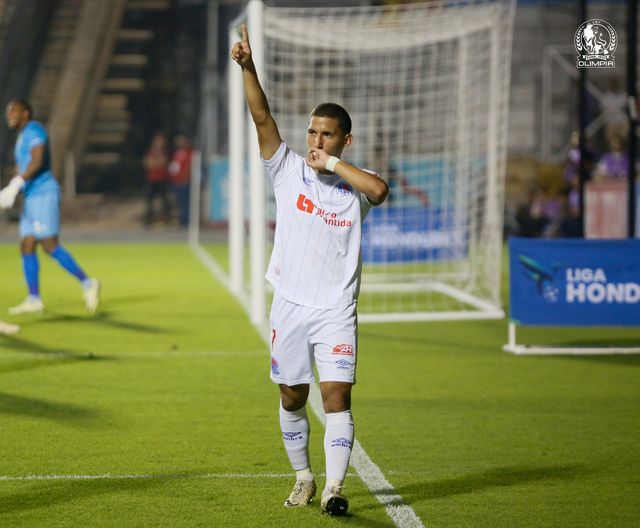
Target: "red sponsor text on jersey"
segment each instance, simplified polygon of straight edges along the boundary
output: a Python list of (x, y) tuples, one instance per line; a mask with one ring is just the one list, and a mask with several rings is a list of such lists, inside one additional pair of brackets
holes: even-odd
[(353, 345), (349, 344), (339, 344), (341, 345), (336, 345), (333, 349), (332, 354), (334, 355), (338, 355), (353, 356), (354, 354), (353, 349)]
[(315, 216), (320, 216), (327, 225), (338, 227), (351, 227), (352, 223), (351, 220), (345, 219), (340, 219), (335, 212), (330, 212), (318, 207), (308, 198), (304, 194), (299, 194), (296, 206), (301, 211), (311, 214), (315, 214)]

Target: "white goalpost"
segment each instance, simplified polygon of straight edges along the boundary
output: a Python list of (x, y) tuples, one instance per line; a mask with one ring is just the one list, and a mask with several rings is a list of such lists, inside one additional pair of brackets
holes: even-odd
[[(260, 0), (251, 0), (241, 22), (247, 22), (257, 69), (282, 137), (296, 152), (306, 152), (305, 134), (310, 110), (319, 103), (330, 101), (345, 106), (353, 119), (353, 146), (342, 154), (351, 163), (374, 170), (389, 182), (391, 191), (386, 203), (371, 210), (363, 228), (363, 277), (359, 305), (359, 321), (443, 320), (504, 317), (500, 301), (504, 180), (506, 153), (511, 40), (515, 3), (511, 0), (437, 1), (391, 6), (323, 8), (281, 8), (264, 6)], [(252, 322), (264, 324), (269, 291), (264, 276), (275, 223), (275, 203), (260, 161), (256, 135), (246, 113), (240, 68), (229, 68), (229, 256), (229, 282), (234, 293), (246, 299)], [(230, 26), (230, 44), (237, 41), (240, 19)], [(245, 222), (249, 227), (248, 245), (245, 239)]]

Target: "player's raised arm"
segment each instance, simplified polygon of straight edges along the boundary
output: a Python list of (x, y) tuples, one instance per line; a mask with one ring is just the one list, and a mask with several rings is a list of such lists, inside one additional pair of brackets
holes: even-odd
[(231, 50), (231, 58), (239, 64), (242, 69), (245, 94), (249, 109), (257, 131), (261, 155), (265, 159), (270, 159), (278, 149), (282, 141), (276, 124), (271, 114), (266, 96), (259, 82), (255, 66), (252, 57), (251, 49), (246, 25), (242, 25), (242, 40), (234, 44)]

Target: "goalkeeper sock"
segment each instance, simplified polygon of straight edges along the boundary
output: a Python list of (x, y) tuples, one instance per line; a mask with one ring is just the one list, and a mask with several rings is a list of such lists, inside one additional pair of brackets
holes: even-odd
[(73, 275), (79, 280), (84, 283), (87, 278), (87, 276), (77, 263), (71, 254), (59, 244), (50, 254), (63, 268)]
[(354, 426), (352, 414), (350, 410), (339, 412), (326, 414), (326, 425), (324, 441), (326, 464), (326, 473), (327, 485), (341, 485), (345, 478), (348, 467), (354, 439)]
[(34, 253), (22, 255), (23, 271), (28, 289), (29, 297), (40, 299), (39, 286), (39, 261), (37, 255)]
[[(279, 416), (285, 450), (292, 466), (294, 470), (301, 471), (310, 468), (308, 449), (310, 427), (306, 411), (306, 407), (291, 412), (284, 409), (280, 402)], [(312, 473), (310, 478), (313, 479)]]

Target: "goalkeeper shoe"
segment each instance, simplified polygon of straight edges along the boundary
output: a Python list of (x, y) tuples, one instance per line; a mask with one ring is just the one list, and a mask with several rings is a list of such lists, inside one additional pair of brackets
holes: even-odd
[(342, 495), (340, 487), (330, 486), (324, 490), (322, 494), (321, 505), (321, 509), (322, 513), (326, 513), (332, 516), (342, 516), (346, 514), (349, 504), (348, 499)]
[(10, 335), (18, 332), (20, 328), (18, 325), (11, 324), (0, 321), (0, 334)]
[(85, 302), (87, 310), (91, 313), (95, 313), (99, 305), (100, 301), (100, 294), (101, 284), (97, 279), (93, 278), (86, 279), (88, 282), (83, 291)]
[(15, 315), (24, 314), (31, 314), (40, 313), (44, 310), (44, 306), (42, 301), (40, 298), (28, 297), (25, 301), (18, 305), (8, 309), (9, 314)]
[(317, 488), (314, 481), (297, 480), (291, 493), (284, 503), (284, 507), (303, 507), (308, 505), (313, 499), (316, 493)]

